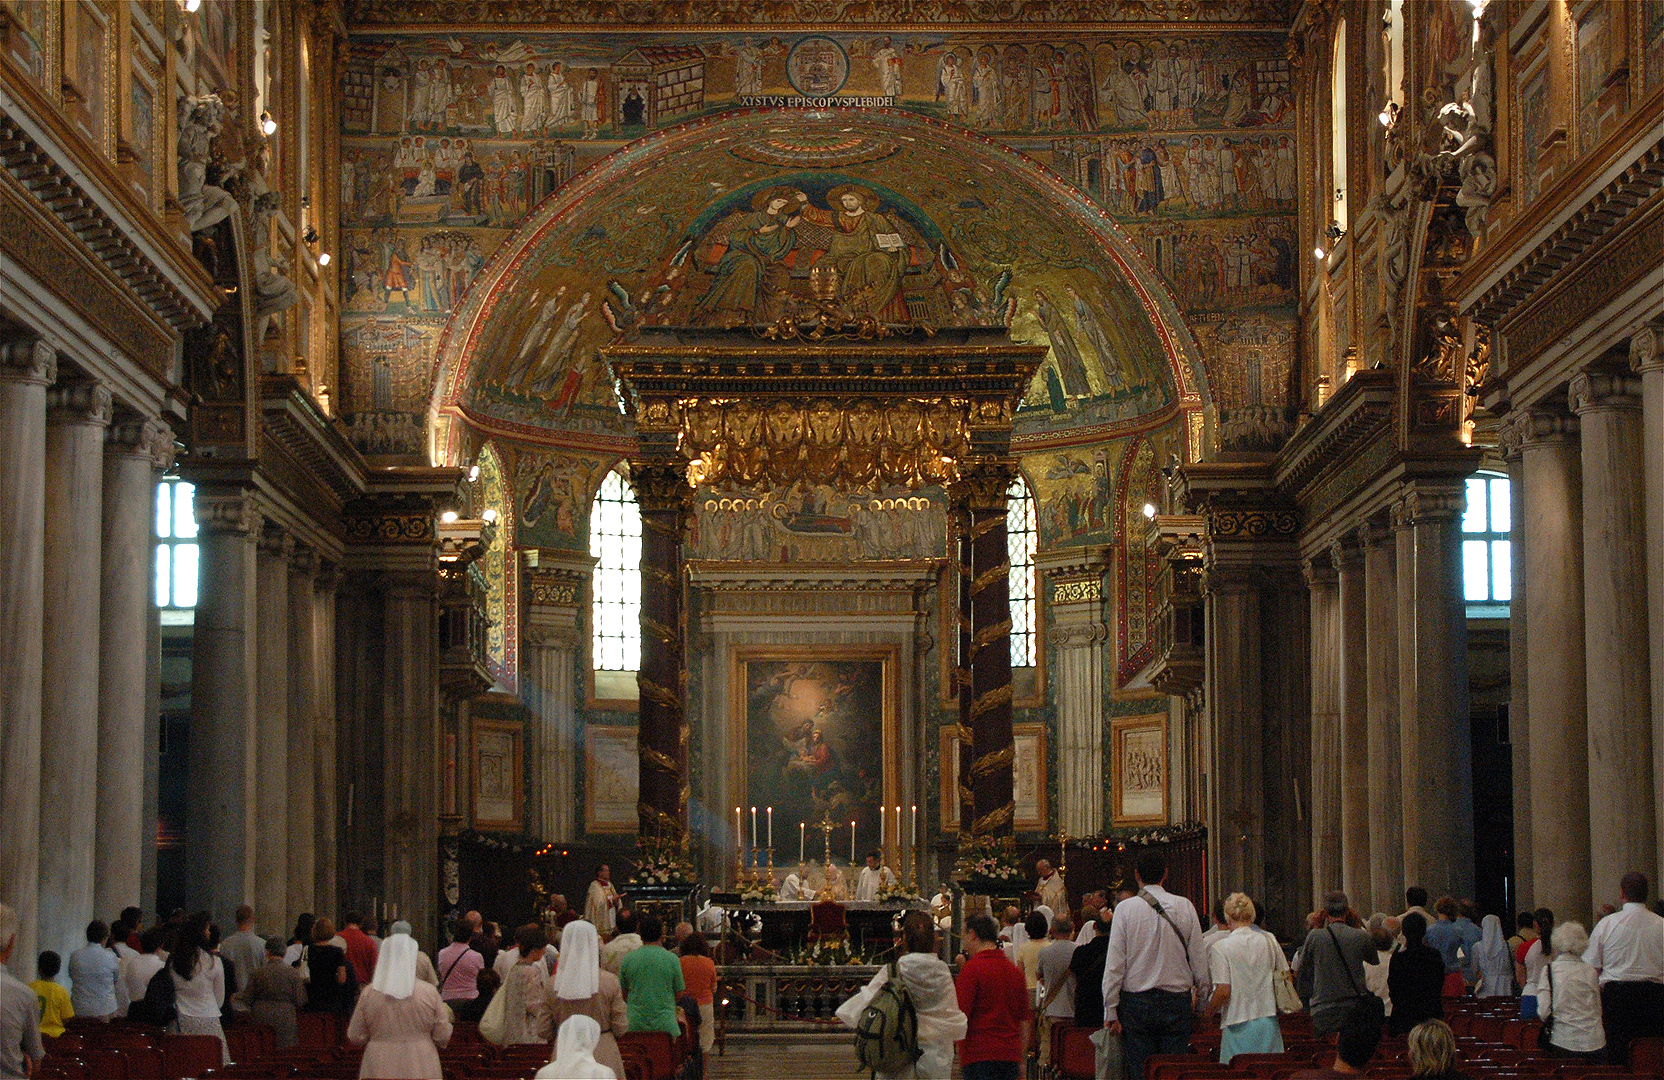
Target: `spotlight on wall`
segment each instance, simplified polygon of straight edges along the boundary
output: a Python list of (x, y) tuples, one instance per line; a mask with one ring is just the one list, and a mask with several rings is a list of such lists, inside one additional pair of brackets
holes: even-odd
[(1399, 114), (1401, 107), (1396, 101), (1389, 100), (1378, 115), (1378, 119), (1382, 126), (1390, 128)]
[(277, 129), (277, 123), (268, 111), (262, 111), (260, 118), (260, 124), (262, 132), (267, 136), (273, 135)]
[(331, 261), (331, 255), (327, 252), (323, 252), (319, 254), (318, 259), (320, 266), (328, 266)]
[(468, 476), (468, 480), (470, 483), (477, 482), (480, 472), (480, 467), (476, 464), (472, 466), (471, 465)]
[(1325, 259), (1327, 253), (1323, 247), (1321, 245), (1314, 247), (1313, 252), (1314, 258), (1319, 261)]
[(1148, 519), (1153, 519), (1156, 515), (1157, 509), (1152, 503), (1146, 502), (1143, 507), (1143, 514)]
[(200, 9), (202, 0), (184, 0), (184, 4), (185, 10), (189, 13), (194, 13)]
[(458, 520), (459, 514), (453, 510), (445, 510), (440, 516), (441, 523), (450, 524)]
[(498, 518), (498, 511), (494, 508), (486, 508), (482, 514), (482, 520), (487, 524), (494, 524)]

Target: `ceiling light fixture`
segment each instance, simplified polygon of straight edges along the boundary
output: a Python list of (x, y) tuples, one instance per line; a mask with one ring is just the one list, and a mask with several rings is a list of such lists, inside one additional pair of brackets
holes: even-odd
[(331, 255), (327, 252), (323, 252), (319, 254), (318, 259), (320, 266), (328, 266), (331, 261)]
[(277, 129), (277, 123), (268, 111), (262, 111), (260, 118), (261, 130), (267, 136), (273, 135)]

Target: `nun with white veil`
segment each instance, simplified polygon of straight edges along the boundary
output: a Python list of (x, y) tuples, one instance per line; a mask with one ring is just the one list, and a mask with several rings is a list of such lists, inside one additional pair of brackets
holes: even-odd
[(1503, 936), (1501, 919), (1492, 913), (1484, 918), (1482, 924), (1482, 941), (1473, 949), (1473, 965), (1480, 975), (1479, 984), (1475, 992), (1476, 997), (1497, 997), (1515, 994), (1513, 960)]
[(536, 1080), (618, 1080), (619, 1074), (596, 1059), (595, 1052), (602, 1037), (600, 1025), (587, 1014), (575, 1014), (561, 1025), (556, 1038), (554, 1055), (551, 1061), (534, 1074)]
[[(594, 924), (581, 919), (568, 924), (563, 931), (562, 948), (553, 977), (549, 982), (549, 1018), (559, 1031), (558, 1039), (564, 1040), (573, 1018), (586, 1017), (595, 1023), (598, 1033), (592, 1057), (614, 1077), (623, 1077), (626, 1071), (616, 1038), (629, 1032), (629, 1022), (623, 993), (617, 975), (601, 968), (599, 934)], [(544, 1072), (538, 1075), (564, 1076), (569, 1074)], [(580, 1076), (608, 1074), (570, 1074)], [(552, 1066), (559, 1063), (559, 1053)]]
[(348, 1041), (365, 1047), (359, 1077), (364, 1078), (405, 1078), (409, 1080), (442, 1080), (442, 1069), (438, 1049), (449, 1042), (452, 1031), (449, 1012), (434, 986), (416, 978), (417, 943), (409, 934), (392, 934), (382, 942), (372, 982), (361, 994), (347, 1032)]

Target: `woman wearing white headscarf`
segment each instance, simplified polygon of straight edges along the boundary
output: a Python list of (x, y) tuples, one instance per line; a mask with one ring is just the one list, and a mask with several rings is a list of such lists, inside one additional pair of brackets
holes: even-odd
[[(549, 1018), (565, 1039), (568, 1020), (581, 1015), (594, 1021), (600, 1033), (592, 1056), (616, 1077), (624, 1077), (625, 1069), (616, 1038), (629, 1031), (629, 1022), (623, 993), (617, 976), (601, 968), (599, 936), (595, 926), (588, 921), (580, 920), (568, 924), (563, 931), (562, 948), (554, 975), (549, 984)], [(561, 1072), (546, 1075), (565, 1077)]]
[(617, 1080), (620, 1074), (597, 1059), (596, 1050), (603, 1036), (600, 1025), (588, 1015), (577, 1014), (565, 1021), (558, 1031), (553, 1059), (535, 1074), (536, 1080)]
[(417, 942), (407, 934), (394, 934), (382, 941), (372, 982), (360, 996), (346, 1035), (350, 1041), (365, 1048), (359, 1076), (363, 1078), (420, 1078), (424, 1080), (442, 1080), (442, 1070), (437, 1048), (448, 1044), (452, 1030), (449, 1013), (434, 985), (416, 979)]
[(1481, 977), (1475, 993), (1477, 997), (1491, 997), (1510, 996), (1514, 994), (1514, 964), (1505, 940), (1500, 919), (1496, 914), (1485, 915), (1482, 924), (1482, 940), (1474, 947), (1473, 964)]
[[(437, 974), (431, 961), (426, 954), (418, 950), (416, 957), (416, 978), (431, 985), (438, 986)], [(390, 935), (412, 935), (412, 925), (406, 920), (397, 920), (390, 925), (389, 930)]]

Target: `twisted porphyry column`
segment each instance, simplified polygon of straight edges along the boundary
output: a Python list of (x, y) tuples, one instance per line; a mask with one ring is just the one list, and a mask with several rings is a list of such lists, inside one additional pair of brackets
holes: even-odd
[(682, 543), (692, 516), (693, 491), (687, 480), (685, 463), (639, 459), (631, 462), (631, 484), (636, 493), (642, 519), (639, 699), (639, 835), (678, 840), (686, 834), (689, 791), (687, 766), (689, 734), (685, 711), (685, 619), (681, 565)]
[(971, 627), (969, 724), (972, 736), (970, 779), (973, 807), (971, 834), (977, 837), (1011, 835), (1014, 824), (1012, 698), (1010, 649), (1009, 558), (1007, 522), (1007, 494), (1016, 464), (1007, 458), (981, 460), (969, 466), (958, 482), (969, 512), (971, 549), (970, 616)]

